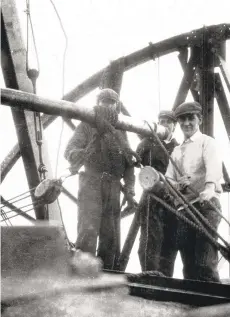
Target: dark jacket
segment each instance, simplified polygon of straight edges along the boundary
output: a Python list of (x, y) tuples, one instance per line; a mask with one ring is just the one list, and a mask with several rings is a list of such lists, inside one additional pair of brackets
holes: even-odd
[[(122, 150), (118, 144), (115, 138), (112, 134), (107, 133), (100, 137), (97, 130), (86, 123), (82, 122), (77, 127), (72, 137), (68, 143), (64, 154), (65, 158), (69, 161), (70, 165), (74, 165), (80, 156), (82, 159), (82, 163), (85, 167), (85, 171), (92, 174), (106, 172), (117, 178), (124, 179), (126, 192), (134, 192), (134, 186), (135, 180), (134, 171), (134, 167), (130, 166), (127, 161)], [(117, 133), (120, 133), (127, 141), (127, 135), (125, 132), (117, 130)]]
[[(153, 167), (164, 175), (166, 172), (169, 161), (169, 159), (164, 152), (158, 143), (151, 138), (145, 138), (143, 139), (142, 139), (138, 146), (136, 151), (139, 155), (141, 159), (141, 164), (144, 166), (148, 165)], [(162, 141), (163, 144), (167, 150), (170, 156), (175, 146), (179, 145), (178, 144), (177, 142), (174, 138), (168, 143)]]

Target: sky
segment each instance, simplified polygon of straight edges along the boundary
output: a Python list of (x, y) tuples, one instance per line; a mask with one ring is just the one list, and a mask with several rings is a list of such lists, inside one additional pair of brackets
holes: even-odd
[[(40, 73), (37, 83), (37, 93), (44, 97), (59, 99), (66, 93), (97, 71), (106, 66), (112, 61), (147, 46), (150, 42), (154, 43), (175, 35), (208, 25), (223, 23), (230, 23), (230, 0), (221, 0), (217, 2), (213, 0), (170, 0), (166, 1), (138, 0), (53, 0), (61, 18), (67, 37), (67, 48), (63, 33), (53, 7), (49, 0), (30, 0), (31, 17), (33, 24), (39, 59)], [(141, 118), (156, 121), (159, 110), (171, 108), (181, 80), (182, 71), (177, 58), (177, 52), (158, 59), (153, 60), (128, 71), (124, 74), (121, 95), (121, 99), (131, 114)], [(56, 169), (58, 148), (60, 142), (60, 149), (58, 161), (58, 176), (62, 175), (68, 165), (63, 156), (65, 145), (72, 133), (66, 125), (61, 135), (61, 120), (59, 119), (45, 131), (53, 173)], [(0, 160), (1, 162), (17, 141), (15, 129), (12, 123), (10, 108), (1, 106), (0, 113), (1, 145)], [(2, 184), (1, 191), (6, 198), (12, 197), (28, 189), (22, 163), (20, 159)], [(221, 154), (230, 172), (230, 163), (228, 159), (230, 152), (230, 145), (216, 104), (215, 107), (215, 134)], [(73, 242), (76, 237), (76, 228), (77, 216), (76, 207), (62, 194), (59, 200), (63, 210), (63, 218), (70, 238)], [(24, 41), (26, 41), (26, 0), (16, 0)], [(127, 269), (133, 272), (141, 270), (136, 255), (138, 239), (133, 251), (131, 260)], [(90, 107), (94, 105), (97, 89), (82, 99), (78, 102)], [(77, 177), (72, 177), (65, 182), (65, 186), (75, 195), (77, 195)], [(130, 219), (125, 219), (122, 224), (122, 242), (129, 228)], [(227, 215), (229, 207), (229, 198), (226, 193), (222, 199), (222, 205)], [(228, 274), (226, 263), (220, 261), (222, 276)], [(130, 134), (131, 145), (135, 149), (138, 141), (136, 137)], [(12, 224), (19, 225), (27, 221), (12, 217)], [(176, 277), (181, 277), (181, 266), (178, 260)], [(227, 61), (230, 65), (230, 44), (227, 43)], [(36, 66), (33, 54), (30, 58), (31, 67)], [(179, 141), (183, 138), (177, 127), (176, 135)], [(137, 183), (137, 200), (141, 193), (139, 185)], [(221, 224), (221, 230), (228, 234), (225, 225)], [(3, 88), (4, 83), (1, 75), (0, 82)], [(63, 59), (65, 48), (66, 52), (65, 61)], [(63, 76), (63, 62), (65, 67)]]

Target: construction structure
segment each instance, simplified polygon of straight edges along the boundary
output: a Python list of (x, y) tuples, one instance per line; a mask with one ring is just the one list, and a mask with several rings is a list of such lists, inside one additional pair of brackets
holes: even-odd
[[(173, 52), (178, 52), (178, 57), (184, 72), (179, 89), (173, 104), (173, 110), (185, 100), (190, 90), (194, 99), (202, 105), (203, 117), (202, 132), (214, 137), (214, 99), (216, 98), (229, 141), (230, 139), (230, 107), (227, 96), (230, 92), (230, 67), (226, 63), (226, 41), (230, 39), (230, 24), (223, 24), (206, 27), (173, 37), (157, 43), (151, 43), (146, 47), (129, 55), (120, 58), (90, 77), (64, 96), (62, 101), (50, 100), (37, 96), (35, 87), (37, 76), (36, 70), (31, 70), (29, 75), (26, 63), (26, 49), (23, 42), (16, 6), (13, 0), (3, 0), (1, 8), (1, 37), (2, 69), (6, 88), (1, 89), (2, 105), (11, 107), (14, 122), (18, 138), (18, 142), (1, 163), (1, 181), (3, 182), (19, 158), (22, 158), (28, 183), (29, 191), (32, 202), (31, 208), (35, 211), (36, 218), (33, 218), (14, 204), (15, 200), (11, 200), (1, 197), (2, 205), (17, 214), (36, 224), (36, 220), (55, 220), (61, 223), (61, 212), (59, 204), (55, 201), (49, 205), (41, 204), (33, 193), (33, 189), (37, 187), (43, 178), (53, 179), (46, 145), (42, 137), (42, 131), (55, 121), (58, 116), (62, 116), (71, 129), (76, 128), (71, 119), (77, 119), (94, 124), (94, 113), (74, 104), (97, 87), (106, 88), (111, 88), (119, 94), (121, 89), (123, 73), (156, 57), (158, 58)], [(207, 305), (211, 298), (217, 299), (212, 303), (224, 303), (230, 300), (227, 294), (230, 287), (211, 285), (209, 295), (205, 294), (208, 285), (197, 282), (188, 282), (182, 283), (177, 280), (155, 277), (149, 282), (146, 277), (142, 277), (142, 285), (150, 284), (148, 289), (136, 284), (141, 282), (133, 277), (131, 291), (134, 295), (141, 294), (146, 298), (160, 299), (178, 301), (180, 296), (185, 304), (200, 301), (200, 305)], [(125, 116), (120, 117), (116, 127), (125, 130), (145, 135), (151, 135), (151, 129), (141, 121), (133, 121), (127, 110), (123, 107), (122, 111)], [(230, 192), (230, 172), (223, 163), (224, 182), (221, 186), (225, 192)], [(165, 131), (161, 127), (153, 126), (160, 137), (164, 138)], [(63, 187), (63, 193), (73, 201), (77, 203), (77, 199)], [(121, 253), (122, 257), (128, 259), (131, 249), (124, 248)], [(7, 222), (7, 215), (2, 207), (1, 214), (2, 220)], [(163, 288), (171, 288), (170, 296)], [(158, 287), (158, 291), (151, 289), (154, 285)], [(127, 237), (129, 243), (133, 235)], [(124, 266), (122, 271), (126, 269), (127, 261)], [(215, 71), (218, 67), (219, 71)], [(209, 300), (205, 300), (208, 296)]]

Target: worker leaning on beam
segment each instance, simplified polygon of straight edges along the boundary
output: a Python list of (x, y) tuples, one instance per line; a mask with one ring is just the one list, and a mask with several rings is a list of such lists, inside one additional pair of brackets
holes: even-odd
[[(69, 162), (73, 169), (78, 163), (79, 159), (82, 160), (86, 171), (80, 173), (79, 177), (78, 208), (78, 219), (76, 248), (94, 254), (96, 253), (97, 239), (99, 235), (99, 240), (97, 254), (103, 261), (105, 269), (112, 269), (115, 265), (114, 261), (119, 252), (120, 212), (120, 196), (121, 186), (120, 181), (123, 177), (124, 183), (124, 190), (129, 204), (133, 203), (135, 177), (134, 174), (134, 167), (129, 164), (125, 156), (123, 151), (118, 144), (113, 134), (109, 133), (99, 133), (98, 129), (91, 127), (88, 123), (81, 122), (77, 127), (72, 137), (68, 143), (64, 156)], [(111, 89), (104, 89), (100, 91), (97, 100), (97, 107), (111, 107), (114, 111), (119, 112), (119, 97), (117, 93)], [(125, 131), (116, 130), (116, 132), (128, 145), (127, 135)]]
[[(149, 197), (143, 193), (143, 205), (140, 215), (140, 224), (141, 228), (140, 237), (139, 248), (138, 252), (142, 271), (147, 271), (152, 270), (157, 271), (161, 271), (161, 268), (159, 267), (163, 236), (169, 234), (172, 227), (171, 225), (175, 219), (173, 215), (166, 211), (164, 207), (160, 203), (156, 202), (153, 198)], [(147, 138), (148, 137), (142, 139), (137, 148), (137, 152), (141, 158), (142, 165), (147, 166), (151, 166), (163, 174), (165, 174), (169, 161), (168, 157), (153, 137)], [(176, 119), (172, 111), (162, 110), (158, 116), (159, 124), (165, 126), (169, 132), (167, 139), (162, 142), (169, 154), (171, 154), (176, 145), (178, 145), (177, 141), (173, 138), (173, 134), (176, 124)]]
[[(221, 209), (219, 197), (222, 190), (220, 183), (222, 176), (222, 162), (217, 149), (216, 142), (213, 138), (200, 132), (199, 127), (202, 122), (202, 109), (199, 103), (195, 102), (186, 102), (178, 106), (175, 112), (175, 116), (185, 137), (183, 143), (175, 148), (171, 156), (182, 173), (182, 178), (170, 160), (167, 170), (166, 176), (185, 196), (190, 201), (196, 197), (194, 191), (199, 193), (200, 202), (193, 204), (211, 224), (217, 230), (220, 221), (220, 217), (206, 201), (210, 201), (219, 209)], [(218, 255), (216, 248), (201, 234), (182, 221), (178, 220), (177, 225), (174, 229), (174, 234), (170, 237), (165, 235), (163, 244), (168, 246), (168, 252), (165, 253), (161, 262), (161, 268), (167, 268), (165, 273), (171, 271), (170, 277), (173, 273), (173, 268), (176, 255), (178, 248), (180, 251), (183, 264), (183, 269), (184, 277), (188, 279), (202, 280), (219, 282), (219, 276), (217, 271)], [(194, 190), (190, 190), (187, 186), (191, 186)]]

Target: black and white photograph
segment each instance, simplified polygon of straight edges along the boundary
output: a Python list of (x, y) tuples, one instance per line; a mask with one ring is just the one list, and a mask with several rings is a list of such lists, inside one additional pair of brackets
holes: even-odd
[(0, 151), (1, 312), (2, 317), (185, 317), (230, 317), (230, 0), (132, 0), (1, 0)]

